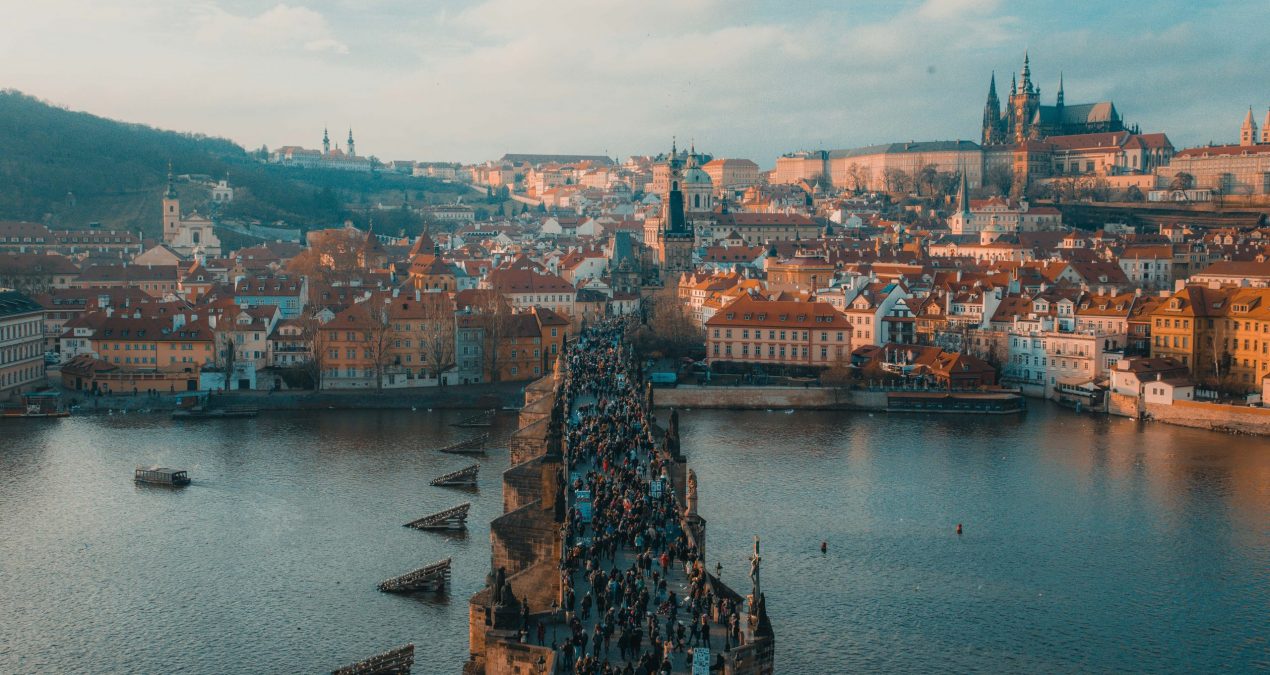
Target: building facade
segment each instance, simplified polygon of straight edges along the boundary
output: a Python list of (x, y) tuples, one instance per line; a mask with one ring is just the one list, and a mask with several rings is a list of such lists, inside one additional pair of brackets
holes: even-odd
[(22, 393), (44, 386), (46, 380), (44, 356), (44, 308), (33, 299), (19, 292), (10, 290), (0, 290), (0, 401), (8, 400)]

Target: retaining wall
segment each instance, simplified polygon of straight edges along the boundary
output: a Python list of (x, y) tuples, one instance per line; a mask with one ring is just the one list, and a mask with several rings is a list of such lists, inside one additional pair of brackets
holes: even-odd
[(1146, 413), (1150, 419), (1176, 425), (1221, 431), (1236, 432), (1264, 435), (1270, 435), (1270, 409), (1190, 401), (1176, 401), (1171, 405), (1157, 404), (1151, 403), (1145, 404)]
[(854, 391), (828, 387), (716, 387), (681, 386), (673, 388), (654, 389), (654, 404), (661, 407), (716, 409), (856, 409), (885, 410), (887, 406), (886, 392)]

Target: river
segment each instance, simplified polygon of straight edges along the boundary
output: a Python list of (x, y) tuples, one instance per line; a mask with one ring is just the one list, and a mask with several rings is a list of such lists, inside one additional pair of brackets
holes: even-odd
[[(1243, 672), (1270, 669), (1265, 627), (1270, 599), (1270, 440), (1086, 416), (1038, 404), (1024, 417), (926, 417), (860, 413), (683, 411), (684, 448), (700, 478), (701, 512), (706, 519), (710, 569), (721, 560), (724, 580), (745, 592), (752, 535), (763, 536), (762, 581), (777, 634), (777, 672)], [(481, 587), (489, 562), (488, 521), (501, 512), (500, 473), (508, 465), (505, 450), (485, 456), (477, 492), (429, 487), (427, 481), (474, 460), (427, 450), (478, 433), (450, 426), (466, 413), (422, 411), (267, 413), (256, 419), (174, 422), (161, 416), (85, 416), (56, 421), (4, 422), (0, 435), (0, 672), (239, 673), (322, 672), (408, 641), (417, 644), (416, 673), (456, 673), (467, 656), (467, 597)], [(410, 598), (377, 593), (378, 581), (445, 557), (453, 558), (453, 589), (447, 598)], [(466, 537), (403, 529), (403, 522), (465, 501), (473, 501)], [(130, 475), (138, 463), (189, 468), (195, 484), (179, 490), (133, 485)], [(494, 436), (510, 433), (514, 417), (500, 414)]]

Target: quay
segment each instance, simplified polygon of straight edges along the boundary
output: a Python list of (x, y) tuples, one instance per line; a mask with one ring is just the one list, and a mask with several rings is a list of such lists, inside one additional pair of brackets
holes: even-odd
[(504, 514), (491, 522), (491, 565), (486, 587), (469, 599), (469, 660), (464, 666), (464, 675), (510, 675), (524, 673), (721, 673), (725, 675), (768, 675), (774, 672), (775, 637), (760, 584), (761, 556), (756, 537), (750, 571), (751, 587), (745, 595), (732, 590), (705, 568), (706, 522), (697, 512), (697, 479), (681, 448), (677, 413), (671, 412), (664, 430), (653, 419), (651, 387), (625, 339), (623, 323), (608, 323), (589, 329), (557, 359), (554, 373), (527, 386), (518, 429), (508, 442), (511, 465), (503, 474)]

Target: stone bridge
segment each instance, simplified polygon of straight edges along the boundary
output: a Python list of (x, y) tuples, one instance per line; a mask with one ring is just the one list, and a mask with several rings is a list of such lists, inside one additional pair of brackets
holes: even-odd
[[(488, 586), (471, 597), (469, 631), (470, 659), (463, 668), (464, 675), (530, 675), (575, 672), (562, 650), (551, 647), (569, 634), (569, 621), (579, 619), (565, 608), (564, 564), (567, 541), (566, 514), (571, 512), (573, 495), (566, 481), (567, 467), (564, 429), (580, 400), (564, 400), (570, 377), (567, 353), (558, 358), (554, 373), (526, 386), (517, 429), (509, 441), (511, 465), (503, 474), (503, 514), (491, 522), (491, 572)], [(704, 575), (711, 597), (734, 599), (741, 617), (737, 636), (722, 625), (711, 626), (710, 672), (725, 675), (770, 675), (774, 670), (774, 634), (761, 596), (737, 594), (708, 573)], [(675, 509), (679, 528), (705, 560), (705, 520), (696, 513), (696, 486), (680, 448), (677, 415), (672, 413), (667, 429), (653, 426), (656, 459), (665, 464), (670, 504), (688, 506)], [(651, 392), (623, 340), (619, 346), (631, 377), (617, 379), (629, 392), (636, 392), (648, 419), (652, 420)], [(692, 654), (690, 650), (668, 656), (674, 673), (692, 673)], [(669, 586), (678, 592), (686, 580), (682, 570), (673, 570), (665, 575)], [(625, 549), (617, 555), (623, 567), (633, 558), (634, 552)], [(601, 472), (605, 468), (587, 465), (581, 469)], [(538, 644), (539, 625), (547, 637)], [(586, 339), (572, 349), (586, 349)]]

